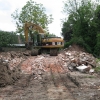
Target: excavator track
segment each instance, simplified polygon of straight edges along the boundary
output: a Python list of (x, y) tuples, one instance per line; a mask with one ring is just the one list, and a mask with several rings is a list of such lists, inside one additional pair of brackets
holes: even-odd
[(37, 56), (39, 54), (39, 50), (37, 49), (32, 49), (31, 52), (31, 56)]
[(57, 56), (58, 54), (58, 50), (56, 49), (50, 49), (50, 56)]

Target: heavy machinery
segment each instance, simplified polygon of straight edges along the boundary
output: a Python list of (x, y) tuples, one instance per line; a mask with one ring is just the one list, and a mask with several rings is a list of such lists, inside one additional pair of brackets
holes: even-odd
[[(57, 56), (58, 52), (58, 50), (64, 46), (64, 42), (62, 38), (60, 37), (49, 37), (45, 31), (44, 31), (42, 27), (36, 24), (32, 23), (26, 22), (24, 26), (25, 41), (26, 48), (30, 48), (31, 50), (31, 54), (32, 56), (36, 56), (36, 55), (40, 54), (45, 51), (47, 52), (47, 51), (49, 52), (51, 56)], [(31, 32), (34, 31), (33, 33)]]

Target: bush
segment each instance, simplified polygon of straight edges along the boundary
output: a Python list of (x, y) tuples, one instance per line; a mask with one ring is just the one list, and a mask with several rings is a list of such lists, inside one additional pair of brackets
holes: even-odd
[(97, 36), (97, 42), (95, 46), (94, 53), (95, 54), (99, 57), (100, 57), (100, 33), (98, 33)]
[(86, 51), (91, 53), (91, 48), (87, 45), (82, 37), (74, 37), (68, 42), (66, 42), (64, 46), (65, 48), (69, 46), (70, 45), (75, 44), (80, 46), (84, 48)]
[(11, 44), (18, 43), (18, 38), (17, 38), (15, 33), (13, 32), (0, 31), (0, 44), (1, 48), (3, 46), (8, 46), (6, 45)]

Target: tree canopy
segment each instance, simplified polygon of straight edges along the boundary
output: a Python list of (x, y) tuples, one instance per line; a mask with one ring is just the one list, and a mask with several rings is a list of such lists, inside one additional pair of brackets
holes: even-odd
[[(76, 44), (83, 46), (87, 51), (93, 53), (95, 55), (99, 55), (100, 57), (100, 45), (99, 47), (100, 41), (100, 5), (97, 3), (95, 3), (90, 0), (73, 0), (75, 1), (69, 0), (69, 4), (67, 0), (64, 4), (64, 10), (63, 10), (65, 14), (69, 14), (69, 15), (67, 20), (63, 22), (62, 31), (62, 36), (63, 36), (65, 40), (67, 40), (65, 44), (65, 47), (68, 46), (73, 43)], [(71, 38), (68, 38), (69, 37)]]
[(52, 15), (48, 15), (46, 14), (46, 10), (43, 6), (42, 4), (39, 4), (31, 0), (30, 0), (25, 3), (27, 4), (23, 6), (20, 12), (17, 11), (19, 10), (15, 10), (15, 12), (11, 15), (14, 20), (15, 20), (17, 28), (18, 33), (21, 33), (23, 30), (23, 25), (26, 21), (29, 22), (34, 23), (40, 25), (43, 29), (47, 29), (48, 24), (52, 23), (53, 20)]

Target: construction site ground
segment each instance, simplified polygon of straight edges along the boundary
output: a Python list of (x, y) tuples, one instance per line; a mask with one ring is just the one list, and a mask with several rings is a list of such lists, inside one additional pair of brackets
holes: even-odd
[[(43, 54), (36, 56), (30, 56), (30, 51), (21, 52), (15, 51), (4, 52), (0, 53), (1, 60), (8, 63), (10, 70), (14, 69), (16, 66), (18, 71), (17, 75), (18, 74), (16, 78), (12, 76), (11, 77), (16, 81), (10, 82), (5, 82), (5, 84), (0, 83), (0, 100), (100, 100), (100, 75), (99, 71), (97, 74), (96, 72), (92, 73), (83, 73), (77, 70), (69, 70), (67, 66), (64, 65), (68, 63), (69, 63), (68, 60), (63, 57), (65, 57), (64, 52), (66, 52), (62, 50), (58, 55), (59, 56), (51, 56), (48, 54)], [(0, 76), (0, 81), (2, 80), (4, 83), (4, 78), (3, 80)], [(13, 71), (13, 73), (17, 73), (15, 72)], [(77, 52), (79, 52), (78, 49)], [(16, 75), (15, 74), (11, 74), (14, 75)]]

